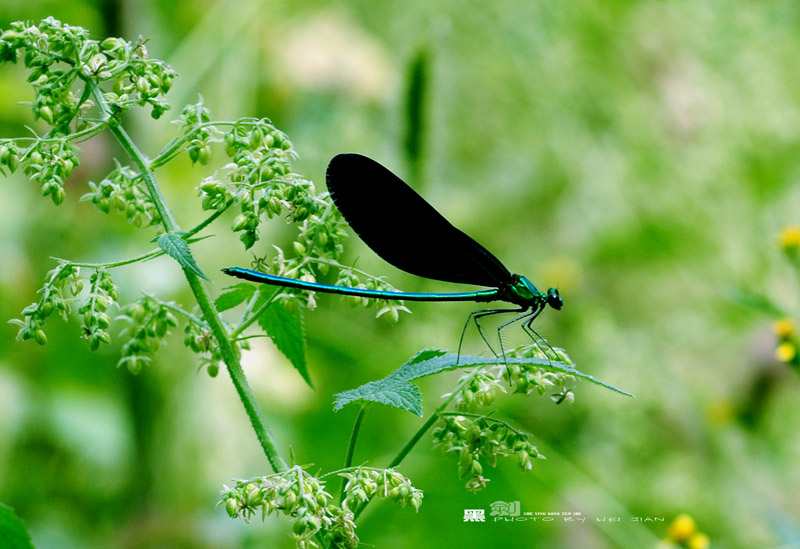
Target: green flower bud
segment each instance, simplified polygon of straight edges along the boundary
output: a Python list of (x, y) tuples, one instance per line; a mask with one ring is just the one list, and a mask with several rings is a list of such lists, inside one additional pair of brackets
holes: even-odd
[(126, 362), (126, 366), (130, 374), (134, 375), (138, 375), (141, 371), (142, 367), (142, 361), (139, 357), (131, 356)]
[(326, 231), (323, 230), (316, 233), (315, 238), (316, 243), (321, 247), (326, 247), (324, 246), (328, 243), (329, 239), (328, 235)]
[(147, 312), (145, 308), (141, 302), (137, 302), (131, 306), (127, 308), (128, 313), (135, 322), (141, 324), (144, 320), (145, 316)]
[(150, 74), (148, 78), (148, 81), (151, 87), (159, 88), (160, 90), (161, 86), (161, 79), (155, 74)]
[(209, 210), (214, 208), (218, 200), (213, 196), (207, 194), (202, 198), (201, 205), (202, 210)]
[(107, 329), (110, 325), (110, 319), (107, 314), (103, 313), (99, 313), (95, 315), (96, 322), (98, 327), (103, 330)]
[(465, 469), (469, 469), (472, 465), (474, 461), (474, 456), (470, 451), (466, 449), (462, 449), (459, 454), (458, 464), (460, 468)]
[(301, 206), (296, 209), (293, 216), (293, 220), (296, 222), (301, 222), (308, 218), (310, 213), (307, 207)]
[(163, 321), (158, 321), (155, 325), (155, 333), (159, 338), (163, 338), (166, 334), (168, 330), (168, 326), (167, 322)]
[(19, 40), (22, 40), (22, 36), (17, 32), (13, 30), (6, 30), (0, 36), (0, 40), (7, 41), (5, 42), (13, 43)]
[(115, 50), (123, 47), (123, 42), (119, 38), (113, 37), (108, 37), (101, 43), (101, 47), (106, 50)]
[(41, 345), (45, 345), (47, 342), (47, 338), (45, 332), (41, 329), (36, 329), (33, 334), (33, 338), (37, 343)]
[(93, 336), (89, 338), (89, 347), (92, 352), (96, 352), (100, 345), (100, 339), (97, 337)]
[(210, 194), (217, 193), (221, 188), (220, 182), (214, 179), (207, 179), (200, 184), (199, 189), (204, 192)]
[(245, 487), (243, 491), (245, 501), (248, 506), (253, 507), (257, 506), (264, 499), (263, 495), (259, 489), (253, 484), (249, 482)]
[(239, 509), (239, 504), (236, 499), (231, 497), (225, 501), (225, 507), (226, 511), (231, 518), (237, 518)]
[(232, 227), (232, 231), (236, 232), (244, 230), (249, 227), (249, 217), (244, 214), (239, 214), (234, 220)]
[(301, 242), (295, 241), (294, 243), (293, 241), (293, 246), (295, 253), (299, 256), (303, 256), (305, 255), (307, 250), (305, 246)]
[(59, 186), (51, 195), (52, 200), (55, 205), (59, 205), (64, 202), (65, 196), (65, 192), (63, 188)]
[(39, 310), (42, 318), (46, 318), (51, 315), (55, 311), (55, 307), (52, 301), (45, 301)]
[(44, 106), (39, 109), (38, 116), (48, 124), (52, 124), (53, 120), (53, 114), (52, 109), (48, 106)]
[(212, 378), (216, 378), (218, 374), (220, 369), (219, 364), (215, 363), (213, 364), (209, 364), (206, 370), (207, 370), (208, 375)]
[(276, 215), (280, 215), (282, 208), (281, 200), (274, 196), (269, 200), (269, 209)]

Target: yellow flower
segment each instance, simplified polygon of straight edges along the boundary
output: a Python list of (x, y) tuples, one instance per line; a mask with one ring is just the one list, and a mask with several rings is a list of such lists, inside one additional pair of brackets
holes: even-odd
[(692, 536), (697, 533), (696, 525), (692, 517), (687, 514), (681, 514), (675, 518), (668, 528), (667, 535), (669, 539), (675, 542), (680, 543), (686, 542)]
[(794, 251), (800, 248), (800, 226), (787, 226), (782, 229), (778, 237), (780, 246), (783, 251)]
[(777, 346), (774, 353), (775, 357), (778, 361), (785, 362), (789, 362), (795, 358), (797, 350), (794, 344), (790, 342), (784, 342)]
[(699, 532), (695, 532), (687, 541), (687, 545), (688, 549), (708, 549), (710, 546), (710, 540), (708, 536), (704, 534)]
[(787, 339), (792, 336), (796, 335), (796, 326), (795, 322), (791, 319), (787, 318), (783, 318), (776, 321), (772, 324), (772, 329), (776, 336), (781, 339)]

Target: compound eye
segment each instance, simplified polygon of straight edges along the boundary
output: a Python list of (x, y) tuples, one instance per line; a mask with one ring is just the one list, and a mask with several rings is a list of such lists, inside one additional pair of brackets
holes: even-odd
[(563, 300), (560, 296), (556, 288), (550, 288), (547, 293), (547, 301), (548, 305), (554, 309), (559, 310), (563, 307)]

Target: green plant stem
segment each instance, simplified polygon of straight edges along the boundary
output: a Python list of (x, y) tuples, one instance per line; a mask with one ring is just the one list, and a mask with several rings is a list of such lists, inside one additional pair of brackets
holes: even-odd
[(228, 201), (223, 208), (217, 210), (204, 220), (193, 228), (187, 232), (188, 235), (195, 235), (209, 225), (225, 212), (233, 203), (233, 201)]
[(157, 298), (152, 296), (150, 296), (158, 302), (161, 306), (174, 312), (186, 318), (186, 319), (199, 326), (206, 326), (206, 323), (202, 319), (179, 307), (170, 303)]
[(276, 289), (267, 301), (254, 313), (250, 315), (247, 319), (242, 321), (231, 333), (231, 338), (236, 339), (244, 330), (255, 322), (261, 314), (270, 307), (278, 294), (280, 290)]
[(170, 161), (174, 157), (182, 152), (182, 148), (185, 143), (191, 140), (191, 138), (203, 128), (221, 126), (234, 126), (238, 123), (249, 123), (255, 125), (260, 119), (253, 118), (251, 119), (245, 119), (238, 121), (213, 121), (201, 123), (193, 127), (191, 131), (184, 135), (173, 139), (159, 152), (158, 156), (150, 161), (150, 168), (155, 169), (162, 166)]
[[(20, 137), (7, 140), (20, 142), (25, 141), (34, 141), (33, 145), (40, 143), (60, 142), (65, 143), (74, 141), (79, 142), (85, 141), (93, 137), (103, 131), (108, 124), (106, 120), (80, 131), (65, 136), (53, 137)], [(23, 157), (28, 153), (26, 152)]]
[[(210, 295), (198, 276), (192, 272), (184, 269), (184, 274), (207, 323), (220, 348), (221, 355), (229, 373), (232, 382), (250, 420), (259, 441), (274, 471), (279, 472), (286, 470), (288, 466), (279, 453), (266, 424), (266, 419), (250, 387), (239, 361), (239, 354), (211, 301)], [(109, 121), (109, 129), (132, 159), (136, 165), (160, 216), (163, 227), (167, 232), (178, 233), (179, 228), (170, 210), (150, 168), (147, 159), (120, 125), (114, 123), (101, 89), (91, 79), (85, 78), (86, 85), (92, 86), (92, 94), (105, 119)]]
[[(167, 254), (163, 249), (158, 248), (144, 254), (123, 260), (113, 262), (101, 263), (95, 263), (77, 262), (55, 257), (51, 258), (62, 264), (68, 264), (77, 267), (99, 269), (109, 269), (155, 258)], [(188, 239), (187, 242), (192, 243), (202, 240), (209, 237), (204, 237), (195, 239)]]
[[(362, 406), (360, 409), (353, 427), (345, 461), (344, 467), (345, 471), (351, 467), (357, 440), (366, 410), (366, 406)], [(345, 494), (345, 488), (347, 479), (343, 477), (342, 480), (340, 492), (339, 502), (340, 506), (344, 500)]]

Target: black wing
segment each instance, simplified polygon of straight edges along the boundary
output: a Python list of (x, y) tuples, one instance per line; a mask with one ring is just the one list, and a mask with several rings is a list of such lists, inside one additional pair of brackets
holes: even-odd
[(476, 241), (455, 227), (403, 181), (382, 165), (367, 157), (352, 153), (335, 155), (328, 166), (326, 180), (332, 199), (352, 228), (373, 251), (393, 266), (417, 276), (444, 281), (494, 287), (510, 281), (511, 273), (497, 258)]

